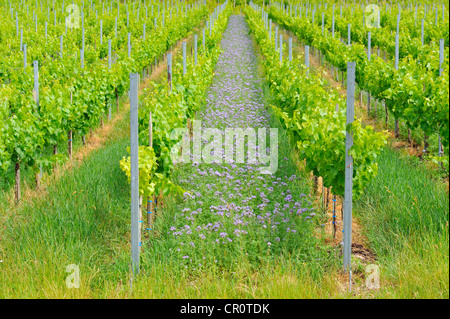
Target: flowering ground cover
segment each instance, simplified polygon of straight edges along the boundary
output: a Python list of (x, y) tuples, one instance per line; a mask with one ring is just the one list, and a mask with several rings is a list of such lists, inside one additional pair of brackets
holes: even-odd
[[(261, 163), (229, 163), (225, 161), (206, 164), (191, 156), (193, 163), (180, 164), (174, 172), (175, 179), (186, 191), (181, 201), (169, 203), (164, 208), (163, 218), (157, 217), (162, 236), (158, 239), (153, 239), (151, 244), (158, 253), (152, 249), (142, 252), (149, 258), (168, 258), (178, 269), (185, 269), (191, 274), (217, 267), (230, 270), (238, 264), (249, 264), (251, 268), (259, 266), (263, 263), (285, 258), (294, 259), (298, 264), (323, 258), (322, 250), (317, 248), (318, 241), (314, 236), (314, 229), (321, 227), (310, 197), (310, 181), (299, 175), (290, 155), (290, 148), (280, 127), (278, 151), (279, 162), (277, 171), (273, 174), (260, 174)], [(248, 32), (248, 26), (243, 16), (231, 16), (221, 44), (222, 52), (216, 67), (216, 73), (204, 106), (199, 115), (203, 128), (217, 128), (223, 132), (226, 128), (269, 128), (275, 125), (268, 110), (261, 80), (258, 75), (258, 63), (253, 44)], [(259, 147), (260, 151), (269, 152), (270, 148)], [(202, 142), (205, 146), (209, 141), (205, 137)], [(247, 141), (245, 150), (250, 149)]]
[[(338, 139), (321, 139), (332, 135), (330, 127), (343, 132), (343, 121), (327, 115), (336, 113), (334, 101), (329, 113), (324, 113), (323, 102), (334, 92), (342, 114), (345, 109), (345, 100), (320, 71), (314, 54), (310, 54), (311, 66), (305, 78), (302, 54), (294, 56), (292, 63), (279, 64), (279, 55), (268, 41), (261, 14), (250, 7), (226, 7), (221, 14), (213, 13), (208, 23), (214, 22), (210, 37), (206, 24), (205, 46), (198, 28), (198, 62), (192, 54), (188, 57), (186, 75), (182, 73), (182, 47), (172, 52), (172, 85), (170, 91), (163, 61), (148, 79), (139, 97), (139, 146), (145, 150), (139, 157), (139, 184), (148, 189), (155, 180), (150, 174), (163, 172), (175, 188), (162, 187), (141, 195), (143, 216), (156, 218), (142, 221), (139, 275), (133, 274), (130, 263), (130, 184), (118, 162), (126, 156), (130, 140), (130, 118), (127, 113), (127, 97), (120, 101), (120, 113), (101, 130), (94, 132), (91, 146), (74, 153), (74, 159), (62, 168), (55, 166), (55, 176), (44, 176), (38, 188), (26, 181), (21, 203), (14, 203), (13, 189), (0, 189), (0, 298), (231, 298), (278, 299), (293, 298), (448, 298), (449, 239), (448, 232), (448, 186), (422, 161), (397, 149), (392, 140), (377, 157), (378, 173), (353, 203), (352, 292), (348, 290), (350, 276), (343, 270), (340, 237), (331, 235), (331, 206), (323, 200), (325, 175), (344, 166), (335, 159), (314, 155), (318, 153), (345, 154)], [(314, 134), (299, 121), (321, 128), (320, 139), (308, 144), (316, 153), (307, 156), (299, 150), (297, 142), (314, 140)], [(238, 128), (245, 134), (230, 137), (236, 148), (229, 157), (227, 132)], [(187, 162), (179, 163), (170, 155), (187, 153)], [(172, 135), (177, 128), (191, 148)], [(372, 146), (369, 140), (360, 139), (362, 150)], [(314, 162), (322, 166), (316, 173), (309, 165)], [(312, 175), (316, 176), (318, 191), (314, 193)], [(146, 201), (157, 195), (157, 207)], [(303, 53), (303, 45), (294, 40), (293, 45)], [(269, 132), (270, 138), (261, 140), (260, 132)], [(283, 110), (296, 114), (292, 122)], [(198, 122), (206, 130), (198, 135)], [(190, 134), (182, 133), (186, 126), (192, 129)], [(145, 215), (145, 206), (150, 210), (153, 215)], [(284, 50), (283, 61), (287, 60), (288, 50)], [(279, 24), (278, 34), (286, 35)], [(151, 139), (154, 150), (145, 144)], [(379, 288), (372, 285), (379, 278)], [(321, 165), (324, 157), (329, 166)], [(321, 119), (330, 120), (326, 126)], [(149, 126), (153, 134), (149, 140)]]

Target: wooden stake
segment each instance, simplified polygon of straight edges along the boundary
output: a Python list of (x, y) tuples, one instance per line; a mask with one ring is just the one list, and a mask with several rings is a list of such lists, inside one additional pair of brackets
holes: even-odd
[(117, 112), (119, 112), (119, 100), (118, 91), (116, 87), (115, 90), (116, 102)]
[(397, 119), (395, 119), (395, 137), (398, 138), (399, 138), (399, 120)]
[(20, 160), (18, 160), (15, 165), (15, 200), (16, 204), (18, 204), (21, 198), (21, 189), (20, 180), (21, 182), (20, 173)]
[(388, 128), (388, 124), (389, 116), (388, 109), (386, 104), (386, 100), (384, 103), (385, 107), (385, 124), (386, 128)]
[(333, 217), (332, 215), (333, 223), (332, 221), (333, 225), (333, 239), (335, 239), (336, 235), (336, 195), (333, 195)]
[(72, 159), (72, 136), (73, 134), (71, 129), (68, 134), (68, 154), (70, 159)]
[(330, 192), (330, 188), (326, 188), (326, 202), (325, 213), (327, 213), (329, 205), (329, 198)]
[(429, 145), (428, 138), (427, 134), (425, 132), (424, 134), (424, 154), (426, 154), (428, 150)]
[(38, 189), (40, 186), (40, 174), (38, 173), (35, 174), (35, 178), (36, 188)]

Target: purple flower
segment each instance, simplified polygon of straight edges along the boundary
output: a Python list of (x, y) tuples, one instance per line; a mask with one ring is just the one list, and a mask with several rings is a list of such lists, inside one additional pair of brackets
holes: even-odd
[(196, 197), (187, 192), (186, 191), (183, 195), (185, 198), (190, 197), (190, 198), (194, 198)]

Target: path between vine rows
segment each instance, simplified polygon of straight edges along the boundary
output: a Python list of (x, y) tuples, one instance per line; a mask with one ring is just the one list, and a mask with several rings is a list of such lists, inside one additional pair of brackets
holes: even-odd
[[(285, 156), (291, 148), (280, 138), (278, 170), (273, 174), (260, 174), (259, 168), (269, 165), (251, 164), (246, 159), (244, 163), (195, 163), (195, 157), (193, 162), (180, 165), (175, 173), (175, 178), (187, 191), (184, 195), (184, 202), (176, 208), (176, 213), (166, 223), (162, 230), (165, 235), (174, 240), (179, 261), (182, 266), (194, 270), (208, 264), (217, 264), (225, 267), (236, 261), (231, 257), (245, 254), (249, 260), (259, 259), (262, 253), (269, 255), (269, 250), (276, 255), (285, 247), (291, 243), (298, 248), (299, 238), (312, 238), (303, 234), (311, 234), (315, 212), (311, 202), (305, 193), (309, 193), (308, 183), (295, 175), (297, 170), (291, 159)], [(221, 44), (222, 51), (217, 64), (212, 84), (206, 96), (206, 103), (199, 113), (199, 118), (202, 122), (202, 128), (217, 128), (223, 132), (226, 128), (255, 128), (270, 128), (270, 115), (267, 110), (261, 80), (258, 75), (258, 58), (255, 53), (248, 26), (243, 16), (231, 16)], [(266, 148), (260, 148), (264, 155), (270, 153), (269, 143)], [(209, 141), (203, 138), (202, 147)]]

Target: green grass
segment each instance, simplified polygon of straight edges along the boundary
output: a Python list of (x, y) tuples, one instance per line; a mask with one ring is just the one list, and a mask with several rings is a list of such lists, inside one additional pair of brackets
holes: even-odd
[(445, 185), (431, 178), (430, 173), (422, 164), (387, 147), (379, 157), (379, 172), (377, 177), (370, 183), (362, 197), (354, 203), (355, 212), (374, 251), (379, 259), (377, 263), (382, 268), (382, 288), (379, 292), (380, 296), (404, 298), (449, 298), (449, 235), (448, 231), (449, 209), (449, 200)]
[(24, 204), (6, 221), (1, 233), (0, 257), (3, 261), (0, 265), (0, 296), (4, 298), (19, 297), (24, 298), (59, 297), (71, 295), (65, 286), (66, 266), (70, 264), (77, 264), (80, 268), (82, 280), (88, 284), (79, 292), (94, 292), (102, 286), (104, 280), (113, 278), (116, 282), (125, 278), (128, 271), (128, 261), (124, 254), (127, 246), (129, 227), (128, 228), (129, 195), (126, 178), (119, 168), (118, 161), (125, 155), (128, 142), (126, 124), (124, 120), (110, 138), (108, 145), (93, 152), (80, 166), (68, 172), (56, 183), (48, 188), (45, 195), (31, 204)]
[(432, 234), (436, 236), (445, 232), (448, 222), (449, 202), (444, 185), (440, 185), (432, 180), (425, 169), (411, 162), (409, 158), (403, 157), (393, 150), (386, 148), (379, 158), (379, 170), (377, 178), (369, 184), (364, 194), (357, 202), (358, 211), (364, 212), (361, 217), (367, 231), (367, 235), (372, 239), (376, 253), (380, 255), (387, 253), (396, 245), (398, 236), (407, 238), (420, 236), (426, 234)]

